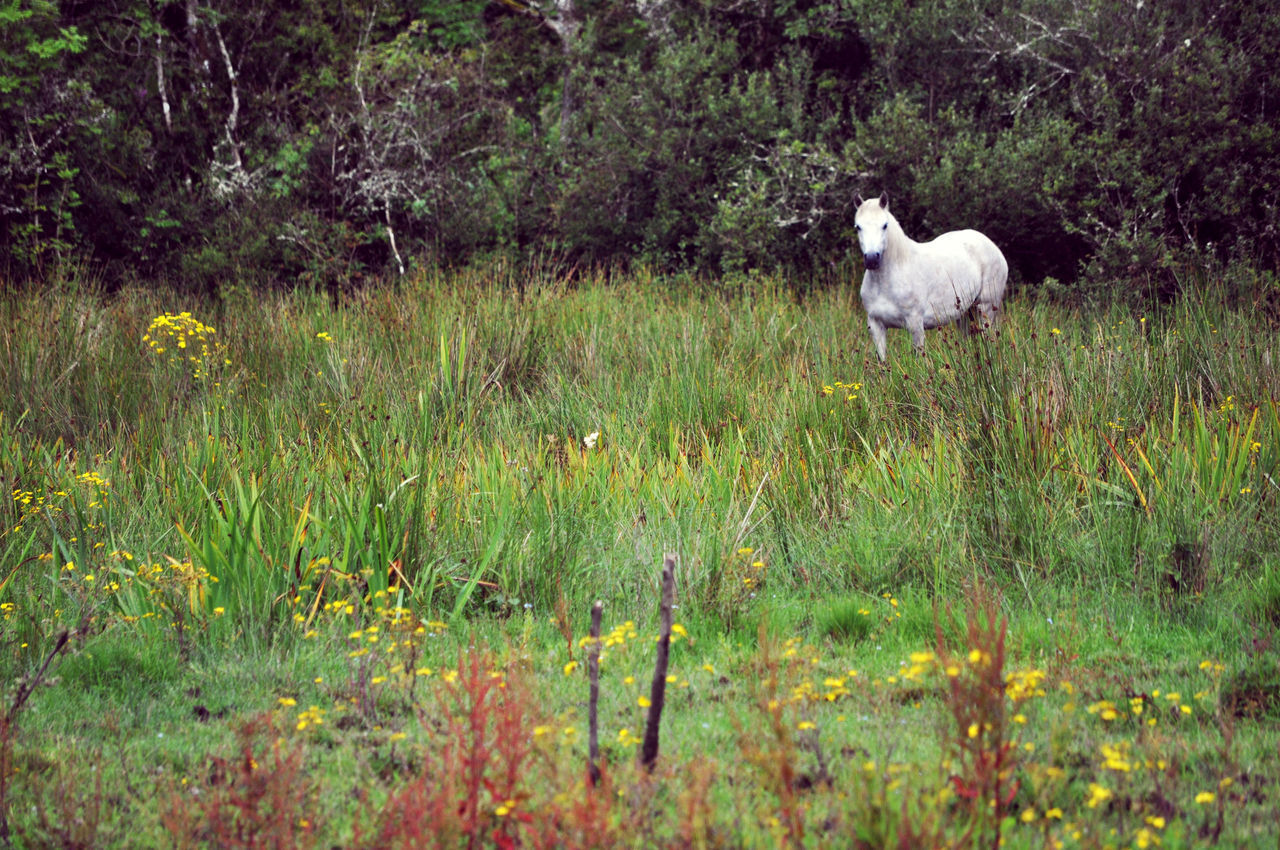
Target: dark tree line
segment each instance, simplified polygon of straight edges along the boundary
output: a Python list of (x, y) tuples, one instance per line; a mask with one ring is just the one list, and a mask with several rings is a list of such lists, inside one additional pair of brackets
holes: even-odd
[(1017, 279), (1034, 285), (1049, 275), (1084, 289), (1119, 279), (1159, 283), (1187, 261), (1238, 259), (1273, 270), (1280, 261), (1277, 202), (1280, 179), (1280, 15), (1264, 2), (1117, 0), (809, 0), (0, 0), (0, 266), (15, 281), (70, 263), (87, 263), (113, 281), (138, 277), (209, 290), (228, 282), (345, 287), (424, 263), (460, 263), (494, 253), (549, 254), (574, 262), (732, 273), (775, 271), (808, 276), (849, 258), (853, 198), (890, 188), (908, 231), (919, 236), (978, 225), (1006, 249)]

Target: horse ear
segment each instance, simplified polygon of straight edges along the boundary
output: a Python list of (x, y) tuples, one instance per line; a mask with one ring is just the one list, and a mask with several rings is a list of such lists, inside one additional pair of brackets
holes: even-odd
[(879, 203), (882, 209), (888, 209), (888, 192), (883, 190), (879, 198)]
[(864, 199), (860, 192), (857, 192), (855, 196), (855, 203), (860, 206), (864, 201)]

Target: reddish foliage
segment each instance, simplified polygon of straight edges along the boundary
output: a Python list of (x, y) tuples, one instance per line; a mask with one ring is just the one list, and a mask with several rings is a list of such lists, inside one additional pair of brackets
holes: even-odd
[(530, 756), (533, 750), (530, 698), (523, 685), (491, 670), (490, 658), (476, 651), (460, 658), (457, 677), (440, 683), (440, 705), (444, 714), (441, 746), (424, 755), (422, 772), (392, 794), (376, 817), (376, 830), (368, 845), (380, 847), (419, 847), (425, 842), (471, 847), (481, 846), (486, 839), (499, 847), (515, 847), (522, 826), (532, 823), (534, 816), (520, 807), (529, 798), (531, 782)]
[(944, 668), (955, 673), (947, 675), (949, 686), (945, 701), (955, 723), (951, 747), (959, 769), (950, 778), (958, 798), (967, 810), (968, 829), (958, 846), (977, 846), (989, 840), (991, 847), (999, 847), (999, 825), (1005, 817), (1018, 790), (1018, 781), (1011, 778), (1017, 767), (1017, 749), (1009, 734), (1004, 671), (1007, 618), (998, 617), (993, 600), (979, 588), (972, 593), (966, 618), (964, 658), (954, 656), (945, 639), (941, 621), (936, 624), (937, 655)]
[(178, 846), (210, 845), (228, 848), (303, 848), (316, 846), (315, 802), (317, 787), (303, 771), (303, 751), (300, 747), (284, 748), (271, 721), (264, 717), (250, 721), (238, 733), (239, 754), (235, 759), (210, 758), (208, 783), (175, 793), (162, 819)]

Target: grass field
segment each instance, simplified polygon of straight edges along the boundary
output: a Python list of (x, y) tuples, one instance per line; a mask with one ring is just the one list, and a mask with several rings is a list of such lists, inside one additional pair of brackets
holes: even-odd
[[(1280, 419), (1274, 279), (1230, 269), (1168, 307), (1072, 309), (1015, 295), (998, 339), (934, 331), (918, 359), (903, 332), (890, 333), (890, 366), (876, 363), (853, 287), (799, 294), (768, 280), (733, 286), (632, 276), (562, 277), (502, 266), (422, 276), (341, 299), (229, 289), (215, 302), (138, 289), (103, 296), (71, 281), (4, 295), (0, 315), (0, 627), (0, 846), (413, 847), (1273, 846), (1280, 838)], [(676, 627), (657, 769), (635, 766), (655, 652), (659, 573), (665, 555), (676, 558)], [(587, 619), (594, 600), (605, 603), (600, 706), (603, 780), (587, 783)]]

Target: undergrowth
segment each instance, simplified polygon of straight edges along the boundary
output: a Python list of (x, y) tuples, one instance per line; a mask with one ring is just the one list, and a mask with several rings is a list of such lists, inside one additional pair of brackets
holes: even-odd
[[(999, 338), (932, 332), (922, 358), (892, 336), (889, 366), (876, 363), (849, 290), (795, 294), (766, 281), (732, 294), (668, 288), (645, 276), (561, 281), (536, 269), (514, 290), (474, 270), (357, 293), (340, 303), (300, 293), (178, 304), (143, 289), (104, 296), (69, 284), (0, 301), (5, 360), (0, 365), (0, 662), (5, 672), (0, 808), (10, 841), (61, 846), (129, 843), (236, 846), (907, 846), (1167, 846), (1249, 842), (1268, 832), (1277, 697), (1276, 558), (1280, 412), (1273, 346), (1248, 311), (1205, 292), (1148, 315), (1013, 299)], [(674, 555), (679, 608), (662, 759), (653, 775), (635, 768), (660, 562)], [(603, 638), (601, 782), (586, 772), (582, 620), (597, 598), (619, 621)], [(157, 738), (118, 715), (132, 705), (157, 715)], [(93, 760), (59, 750), (87, 734)]]

